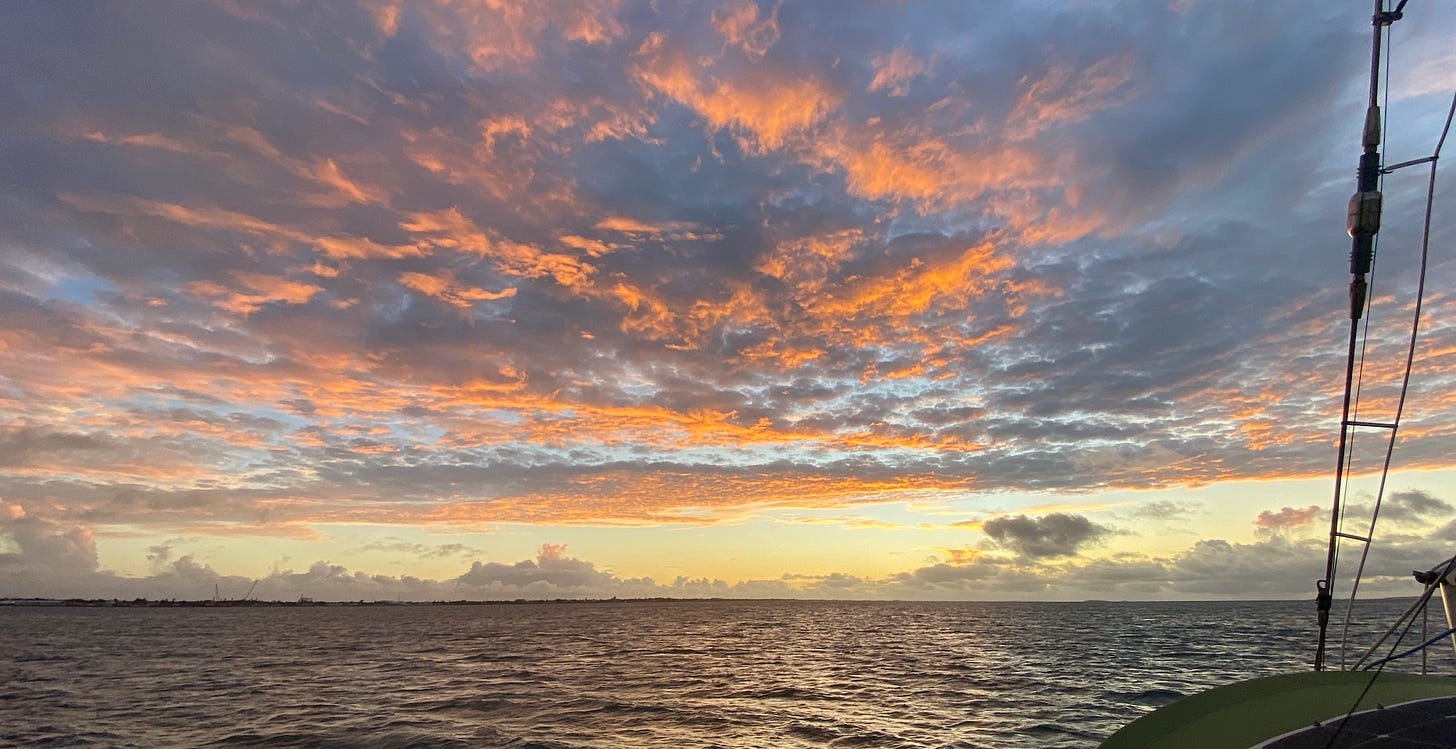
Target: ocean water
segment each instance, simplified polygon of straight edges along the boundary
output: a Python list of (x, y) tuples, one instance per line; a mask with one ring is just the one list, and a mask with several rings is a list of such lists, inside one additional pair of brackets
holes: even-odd
[[(609, 748), (640, 747), (1092, 747), (1125, 722), (1173, 699), (1237, 679), (1307, 668), (1314, 636), (1311, 602), (1129, 603), (961, 603), (722, 601), (628, 602), (550, 604), (251, 608), (74, 608), (0, 607), (0, 745), (141, 747), (224, 746)], [(1376, 602), (1358, 611), (1373, 623), (1385, 623), (1401, 611), (1405, 602)], [(1452, 672), (1451, 647), (1435, 649), (1432, 667)], [(1419, 670), (1419, 657), (1398, 663), (1403, 670)]]

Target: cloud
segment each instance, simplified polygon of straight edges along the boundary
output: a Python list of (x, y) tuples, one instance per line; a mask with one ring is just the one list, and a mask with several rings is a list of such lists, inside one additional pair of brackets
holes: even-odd
[[(942, 557), (916, 569), (890, 576), (876, 586), (878, 596), (944, 599), (974, 598), (993, 599), (1052, 598), (1078, 600), (1090, 597), (1137, 599), (1184, 599), (1199, 600), (1248, 598), (1295, 599), (1313, 595), (1313, 580), (1323, 577), (1325, 552), (1324, 539), (1292, 539), (1286, 534), (1264, 534), (1250, 543), (1214, 538), (1201, 539), (1180, 550), (1155, 556), (1130, 550), (1097, 557), (1006, 555), (978, 549), (949, 549)], [(1373, 546), (1361, 586), (1361, 597), (1404, 596), (1420, 592), (1410, 577), (1410, 569), (1425, 569), (1448, 556), (1442, 529), (1432, 529), (1426, 534), (1388, 537)], [(1336, 571), (1337, 596), (1347, 595), (1355, 568), (1352, 560)]]
[[(1063, 554), (1051, 537), (1056, 534), (1100, 537), (1082, 527), (1083, 516), (1063, 515), (1066, 519), (1005, 517), (986, 522), (1004, 537), (1048, 553), (1028, 554), (1003, 541), (994, 547), (942, 549), (917, 567), (879, 577), (833, 571), (809, 573), (788, 571), (776, 578), (729, 581), (681, 575), (668, 582), (621, 576), (568, 552), (566, 544), (543, 542), (534, 558), (510, 562), (475, 560), (461, 574), (434, 579), (373, 573), (321, 560), (299, 570), (278, 564), (272, 573), (256, 579), (221, 573), (194, 552), (177, 552), (189, 539), (175, 538), (147, 549), (150, 575), (122, 576), (97, 566), (94, 537), (88, 528), (35, 517), (13, 502), (0, 503), (0, 550), (0, 568), (8, 573), (1, 596), (211, 599), (215, 589), (234, 599), (251, 590), (258, 599), (292, 601), (303, 595), (318, 600), (489, 600), (634, 597), (810, 598), (931, 600), (954, 599), (994, 600), (1115, 598), (1161, 599), (1301, 598), (1323, 572), (1324, 540), (1268, 535), (1246, 542), (1204, 538), (1172, 553), (1154, 556), (1129, 550), (1096, 556)], [(1373, 547), (1362, 586), (1365, 596), (1409, 595), (1417, 591), (1409, 570), (1426, 568), (1447, 557), (1449, 528), (1433, 528), (1422, 534), (1398, 534)], [(386, 536), (354, 550), (441, 559), (478, 556), (483, 552), (460, 543), (424, 544)], [(1348, 590), (1352, 568), (1337, 571), (1338, 589)]]
[(510, 286), (499, 291), (493, 291), (472, 287), (458, 282), (448, 273), (438, 277), (416, 272), (406, 272), (400, 275), (400, 284), (407, 288), (438, 299), (452, 306), (465, 310), (473, 308), (476, 303), (506, 299), (515, 295), (516, 289)]
[(564, 545), (544, 544), (536, 560), (525, 560), (512, 565), (474, 562), (469, 570), (457, 579), (460, 584), (478, 592), (508, 591), (519, 592), (539, 591), (541, 595), (565, 591), (600, 591), (609, 589), (619, 581), (608, 573), (597, 570), (594, 564), (567, 556)]
[(57, 459), (64, 460), (77, 456), (104, 450), (108, 447), (107, 440), (90, 435), (57, 431), (44, 428), (20, 427), (0, 431), (0, 467), (17, 467), (35, 463), (43, 464)]
[(1082, 547), (1092, 544), (1106, 537), (1112, 531), (1091, 521), (1084, 516), (1064, 513), (1052, 513), (1038, 518), (1022, 515), (997, 517), (983, 522), (982, 529), (988, 537), (1001, 546), (1027, 558), (1038, 559), (1076, 555)]
[(154, 571), (159, 570), (172, 561), (173, 547), (167, 544), (161, 544), (148, 547), (147, 559), (151, 564)]
[(294, 281), (278, 276), (256, 273), (239, 273), (234, 275), (235, 280), (248, 290), (244, 292), (237, 292), (217, 283), (202, 281), (191, 283), (187, 289), (197, 297), (219, 299), (216, 303), (221, 309), (245, 316), (253, 314), (266, 305), (273, 303), (292, 305), (306, 304), (324, 289), (319, 286), (305, 282)]
[(778, 39), (780, 34), (777, 19), (778, 5), (765, 16), (761, 16), (761, 11), (756, 0), (734, 0), (712, 11), (710, 16), (713, 27), (727, 44), (737, 46), (752, 59), (761, 60)]
[(1277, 534), (1310, 525), (1318, 519), (1321, 513), (1321, 508), (1315, 504), (1301, 508), (1284, 507), (1277, 511), (1261, 511), (1255, 521), (1256, 530), (1261, 533)]
[(815, 77), (766, 69), (745, 70), (720, 77), (699, 69), (683, 50), (670, 46), (665, 35), (657, 34), (649, 37), (635, 55), (639, 62), (635, 72), (637, 79), (646, 87), (692, 110), (713, 130), (728, 130), (738, 135), (740, 147), (752, 154), (762, 154), (782, 148), (792, 139), (805, 135), (839, 105), (840, 95), (829, 86)]
[[(1433, 495), (1428, 491), (1416, 489), (1389, 492), (1382, 503), (1380, 511), (1380, 518), (1402, 526), (1421, 525), (1428, 527), (1444, 522), (1452, 515), (1453, 507), (1450, 503)], [(1347, 505), (1344, 511), (1346, 518), (1368, 518), (1373, 509), (1372, 503), (1364, 502), (1352, 502)]]
[(1009, 115), (1010, 138), (1017, 139), (1034, 137), (1047, 128), (1086, 119), (1099, 110), (1119, 104), (1118, 98), (1131, 96), (1125, 89), (1134, 78), (1133, 61), (1128, 55), (1100, 59), (1087, 68), (1055, 63), (1035, 79), (1022, 79), (1023, 88)]
[[(1245, 34), (1253, 3), (1204, 3), (1150, 10), (1124, 25), (1097, 5), (1016, 7), (990, 25), (959, 4), (539, 2), (509, 4), (434, 2), (256, 6), (16, 6), (0, 36), (0, 304), (1, 495), (55, 524), (28, 544), (91, 527), (104, 550), (112, 532), (318, 539), (326, 522), (437, 525), (508, 522), (589, 528), (728, 523), (782, 508), (870, 516), (883, 503), (959, 495), (977, 512), (1000, 493), (1063, 495), (1321, 475), (1328, 469), (1328, 397), (1340, 387), (1327, 331), (1344, 303), (1328, 240), (1346, 196), (1349, 86), (1364, 64), (1360, 11), (1320, 2), (1257, 7), (1269, 34)], [(1102, 525), (1051, 527), (1049, 516), (990, 522), (1005, 554), (1061, 564), (1051, 550), (1096, 551)], [(1444, 470), (1451, 463), (1436, 407), (1402, 426), (1404, 466)], [(1423, 123), (1444, 113), (1431, 67), (1404, 76), (1392, 122)], [(1441, 517), (1440, 504), (1392, 496), (1387, 516), (1401, 533)], [(1415, 383), (1413, 402), (1450, 403), (1455, 383), (1434, 356), (1435, 375)], [(1438, 50), (1449, 12), (1411, 28), (1412, 44)], [(207, 574), (177, 545), (156, 560), (185, 580)], [(1400, 350), (1401, 332), (1375, 326), (1371, 361)], [(1375, 311), (1390, 317), (1411, 280), (1392, 278)], [(1391, 198), (1387, 226), (1417, 226), (1415, 210)], [(1451, 349), (1453, 330), (1423, 332), (1431, 351)], [(1453, 268), (1434, 268), (1429, 288), (1451, 288)], [(1456, 297), (1436, 294), (1428, 306), (1438, 317)], [(1371, 385), (1368, 403), (1388, 403), (1391, 390)], [(1275, 512), (1266, 527), (1297, 530)]]
[(477, 556), (483, 553), (481, 549), (463, 543), (429, 544), (405, 541), (392, 536), (365, 544), (357, 549), (358, 552), (369, 552), (374, 551), (403, 554), (426, 559), (460, 556), (466, 557)]
[(623, 33), (623, 28), (614, 17), (617, 2), (613, 0), (586, 2), (557, 2), (553, 0), (535, 0), (526, 3), (461, 5), (445, 2), (409, 3), (384, 3), (375, 14), (374, 20), (378, 30), (390, 36), (398, 35), (404, 26), (428, 39), (433, 48), (442, 55), (467, 59), (476, 72), (486, 74), (504, 69), (529, 68), (559, 40), (593, 45), (606, 43)]
[(98, 570), (98, 562), (95, 538), (90, 529), (79, 525), (68, 527), (50, 520), (28, 515), (22, 506), (0, 499), (0, 530), (10, 539), (16, 550), (9, 552), (0, 552), (0, 568), (17, 578), (54, 578), (61, 581)]
[(904, 48), (897, 48), (890, 53), (878, 56), (874, 59), (875, 75), (868, 87), (869, 91), (885, 91), (892, 96), (905, 96), (909, 92), (909, 82), (925, 70), (925, 64)]
[(1134, 517), (1148, 518), (1163, 521), (1172, 521), (1186, 518), (1194, 512), (1193, 508), (1189, 505), (1167, 500), (1158, 500), (1153, 502), (1141, 503), (1127, 513)]

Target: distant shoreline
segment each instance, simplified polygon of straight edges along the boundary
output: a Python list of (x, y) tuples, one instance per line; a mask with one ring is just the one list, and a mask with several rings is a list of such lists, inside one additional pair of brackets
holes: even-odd
[(673, 598), (669, 597), (626, 598), (598, 598), (516, 599), (503, 600), (391, 601), (376, 600), (330, 601), (303, 599), (297, 601), (233, 600), (116, 599), (56, 599), (34, 598), (0, 598), (0, 607), (160, 608), (318, 607), (405, 606), (521, 605), (526, 604), (549, 604), (661, 602), (751, 600), (799, 600), (791, 599)]
[[(371, 607), (513, 606), (518, 605), (729, 602), (856, 603), (945, 603), (1087, 605), (1222, 603), (1240, 602), (1251, 603), (1300, 603), (1303, 599), (1208, 599), (1130, 600), (1088, 599), (1079, 601), (991, 600), (963, 600), (763, 598), (687, 597), (611, 597), (607, 598), (501, 599), (485, 600), (463, 599), (440, 601), (361, 600), (347, 601), (314, 600), (306, 598), (295, 601), (244, 599), (225, 600), (125, 599), (98, 599), (0, 598), (0, 607), (121, 608), (292, 608), (315, 607)], [(1361, 599), (1362, 604), (1395, 600), (1409, 600), (1403, 596)]]

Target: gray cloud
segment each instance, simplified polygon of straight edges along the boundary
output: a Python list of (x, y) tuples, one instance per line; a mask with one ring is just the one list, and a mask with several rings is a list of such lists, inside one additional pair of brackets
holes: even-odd
[(147, 559), (154, 571), (158, 571), (166, 566), (172, 561), (173, 551), (173, 546), (169, 544), (160, 544), (148, 547)]
[(983, 526), (985, 534), (999, 545), (1027, 558), (1038, 559), (1076, 555), (1082, 547), (1095, 543), (1111, 533), (1109, 529), (1092, 522), (1084, 516), (1064, 513), (1052, 513), (1038, 518), (1022, 515), (998, 517), (986, 521)]
[(21, 506), (0, 499), (0, 538), (7, 538), (14, 550), (0, 552), (0, 569), (15, 580), (39, 582), (44, 586), (48, 580), (64, 586), (73, 577), (95, 574), (99, 566), (94, 536), (88, 527), (77, 525), (69, 527), (46, 518), (28, 515)]
[(1185, 519), (1193, 513), (1193, 508), (1187, 504), (1166, 500), (1158, 500), (1137, 505), (1127, 513), (1131, 516), (1166, 521), (1171, 521)]
[(24, 465), (32, 461), (58, 457), (68, 458), (107, 449), (109, 440), (84, 434), (68, 433), (36, 428), (23, 427), (0, 432), (0, 468)]
[[(1318, 539), (1295, 539), (1286, 534), (1269, 535), (1247, 543), (1205, 538), (1163, 557), (1125, 551), (1096, 559), (1062, 553), (1073, 538), (1094, 539), (1106, 530), (1084, 527), (1082, 516), (997, 518), (986, 524), (987, 534), (1015, 554), (989, 550), (961, 550), (881, 579), (838, 572), (807, 574), (789, 572), (776, 579), (729, 582), (685, 575), (668, 582), (618, 576), (570, 553), (563, 544), (543, 544), (535, 558), (513, 562), (475, 561), (458, 576), (432, 579), (371, 573), (320, 560), (300, 570), (283, 566), (258, 579), (222, 573), (193, 554), (176, 551), (187, 539), (177, 538), (148, 550), (152, 573), (142, 577), (122, 576), (99, 567), (91, 530), (28, 514), (12, 503), (0, 504), (0, 550), (0, 567), (6, 574), (2, 596), (207, 599), (217, 590), (226, 598), (239, 598), (250, 592), (260, 600), (294, 600), (303, 595), (320, 600), (507, 600), (519, 598), (710, 597), (746, 598), (799, 597), (842, 599), (980, 599), (984, 600), (1117, 598), (1150, 599), (1301, 598), (1312, 594), (1312, 581), (1323, 573), (1324, 543)], [(1425, 569), (1449, 556), (1449, 527), (1438, 527), (1419, 533), (1389, 534), (1375, 546), (1365, 568), (1362, 589), (1364, 596), (1414, 595), (1420, 588), (1410, 578), (1411, 569)], [(1348, 590), (1356, 562), (1348, 554), (1337, 575), (1339, 592)]]
[[(1453, 505), (1423, 490), (1413, 489), (1388, 493), (1380, 508), (1380, 519), (1404, 526), (1411, 525), (1422, 525), (1429, 526), (1446, 522), (1452, 515)], [(1373, 510), (1373, 503), (1366, 501), (1349, 503), (1344, 511), (1347, 518), (1367, 519)]]
[(454, 556), (478, 556), (483, 550), (463, 543), (430, 544), (407, 542), (395, 537), (386, 538), (365, 544), (354, 551), (359, 552), (379, 551), (409, 555), (421, 558), (442, 558)]

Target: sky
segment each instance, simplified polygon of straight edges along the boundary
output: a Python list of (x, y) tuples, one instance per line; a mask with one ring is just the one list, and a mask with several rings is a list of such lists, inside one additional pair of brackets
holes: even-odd
[[(0, 596), (407, 600), (679, 596), (938, 599), (1310, 598), (1324, 563), (1347, 330), (1345, 203), (1353, 190), (1370, 57), (1370, 6), (1360, 2), (954, 2), (504, 0), (0, 3), (0, 559)], [(1408, 572), (1444, 560), (1456, 535), (1456, 269), (1452, 171), (1440, 173), (1418, 362), (1363, 591), (1414, 595)], [(1358, 416), (1390, 420), (1409, 331), (1427, 173), (1421, 166), (1389, 175)], [(1431, 155), (1456, 84), (1456, 6), (1415, 0), (1391, 32), (1386, 164)], [(1382, 437), (1357, 435), (1351, 518), (1371, 506)]]

